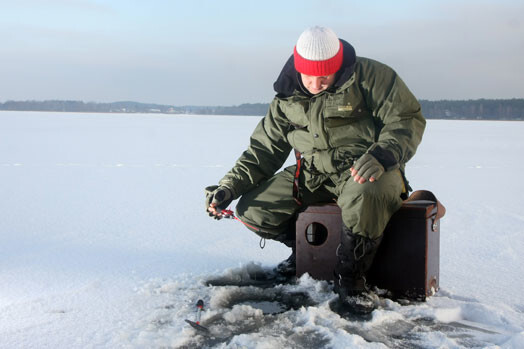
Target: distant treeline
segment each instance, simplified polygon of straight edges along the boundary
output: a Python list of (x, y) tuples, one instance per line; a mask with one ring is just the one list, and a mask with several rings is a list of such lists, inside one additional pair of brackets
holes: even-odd
[[(247, 115), (262, 116), (266, 114), (269, 104), (265, 103), (243, 104), (236, 106), (179, 106), (151, 104), (128, 101), (109, 103), (105, 103), (59, 100), (48, 100), (46, 101), (8, 101), (0, 104), (0, 110), (19, 111), (45, 111), (70, 112), (130, 113), (149, 113), (219, 115)], [(429, 119), (502, 120), (524, 120), (524, 99), (480, 99), (476, 100), (444, 100), (436, 101), (420, 100), (421, 105), (424, 116)]]
[(524, 99), (480, 99), (476, 100), (443, 100), (437, 101), (419, 100), (424, 116), (429, 119), (467, 119), (490, 120), (524, 120)]
[(69, 112), (89, 112), (112, 113), (149, 113), (153, 112), (160, 113), (178, 113), (175, 107), (164, 105), (142, 103), (129, 101), (106, 103), (89, 102), (65, 100), (47, 100), (45, 101), (8, 101), (4, 103), (0, 103), (0, 110), (21, 111), (46, 111)]

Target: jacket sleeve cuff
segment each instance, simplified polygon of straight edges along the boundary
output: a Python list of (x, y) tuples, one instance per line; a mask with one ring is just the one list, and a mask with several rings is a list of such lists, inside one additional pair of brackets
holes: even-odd
[(224, 187), (230, 190), (232, 195), (232, 199), (234, 200), (238, 199), (241, 195), (241, 194), (237, 192), (234, 185), (233, 185), (228, 181), (220, 181), (219, 184), (219, 186)]
[(379, 162), (385, 169), (386, 171), (390, 171), (399, 168), (399, 164), (392, 152), (388, 150), (383, 148), (376, 144), (372, 145), (367, 152), (376, 158)]

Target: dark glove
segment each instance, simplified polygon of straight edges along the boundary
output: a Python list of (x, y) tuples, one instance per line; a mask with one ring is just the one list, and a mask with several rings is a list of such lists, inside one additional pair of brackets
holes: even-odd
[(205, 203), (206, 207), (206, 212), (212, 203), (217, 209), (219, 211), (227, 208), (233, 200), (233, 194), (231, 190), (226, 187), (214, 185), (213, 186), (209, 186), (205, 188), (206, 199)]
[(384, 166), (372, 155), (368, 153), (364, 153), (353, 165), (351, 169), (357, 172), (356, 176), (358, 176), (368, 181), (372, 178), (374, 178), (374, 180), (378, 180), (385, 171)]

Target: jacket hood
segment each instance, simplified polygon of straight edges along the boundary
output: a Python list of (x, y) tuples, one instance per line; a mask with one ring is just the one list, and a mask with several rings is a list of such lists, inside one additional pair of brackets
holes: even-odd
[[(292, 96), (295, 90), (302, 90), (298, 72), (296, 70), (294, 64), (294, 58), (292, 54), (285, 64), (276, 81), (273, 86), (276, 92), (278, 97), (287, 97)], [(356, 55), (353, 46), (344, 40), (340, 39), (343, 46), (343, 59), (342, 66), (336, 74), (336, 79), (334, 85), (335, 88), (341, 86), (350, 79), (355, 69)]]

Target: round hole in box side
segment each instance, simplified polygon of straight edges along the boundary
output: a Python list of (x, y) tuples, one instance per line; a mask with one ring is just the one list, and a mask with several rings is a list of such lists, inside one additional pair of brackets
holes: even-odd
[(319, 246), (326, 242), (328, 235), (328, 231), (326, 227), (320, 223), (314, 222), (307, 226), (306, 231), (306, 241), (311, 245), (315, 246)]

